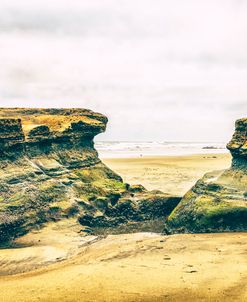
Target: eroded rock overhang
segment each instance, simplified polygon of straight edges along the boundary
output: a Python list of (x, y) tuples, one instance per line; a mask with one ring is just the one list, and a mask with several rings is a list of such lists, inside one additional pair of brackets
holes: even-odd
[(19, 156), (24, 155), (35, 156), (39, 151), (48, 153), (61, 148), (73, 148), (85, 146), (93, 147), (93, 139), (96, 135), (105, 131), (107, 122), (107, 119), (104, 115), (83, 109), (43, 109), (11, 108), (0, 108), (0, 158), (12, 156)]

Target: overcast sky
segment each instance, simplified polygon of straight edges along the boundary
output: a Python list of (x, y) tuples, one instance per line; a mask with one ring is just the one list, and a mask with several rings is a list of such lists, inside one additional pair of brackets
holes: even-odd
[(100, 136), (100, 140), (146, 140), (169, 141), (227, 141), (231, 137), (235, 118), (247, 117), (247, 1), (240, 0), (23, 0), (0, 0), (0, 106), (57, 107), (80, 107), (92, 109), (106, 114), (110, 120), (107, 133)]

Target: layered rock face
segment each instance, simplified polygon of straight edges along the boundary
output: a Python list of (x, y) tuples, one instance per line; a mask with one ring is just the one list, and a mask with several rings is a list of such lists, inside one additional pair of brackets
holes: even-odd
[(122, 181), (121, 177), (112, 171), (101, 162), (95, 149), (93, 140), (94, 136), (106, 130), (107, 118), (101, 114), (82, 109), (49, 109), (1, 108), (0, 113), (0, 243), (21, 235), (33, 229), (42, 227), (46, 222), (75, 217), (80, 225), (92, 227), (103, 227), (114, 226), (132, 221), (138, 221), (160, 217), (165, 218), (179, 202), (180, 198), (167, 195), (160, 192), (148, 192), (141, 186), (130, 186)]
[(247, 119), (241, 119), (236, 122), (236, 129), (232, 139), (227, 146), (233, 157), (232, 162), (232, 166), (227, 170), (208, 173), (201, 179), (194, 186), (183, 198), (179, 204), (168, 218), (168, 228), (173, 232), (208, 232), (231, 231), (247, 231)]
[(233, 168), (237, 168), (241, 167), (245, 169), (247, 165), (246, 163), (247, 159), (247, 119), (240, 119), (236, 121), (235, 126), (235, 132), (233, 136), (231, 141), (227, 144), (227, 147), (230, 151), (232, 155), (233, 159), (232, 164)]

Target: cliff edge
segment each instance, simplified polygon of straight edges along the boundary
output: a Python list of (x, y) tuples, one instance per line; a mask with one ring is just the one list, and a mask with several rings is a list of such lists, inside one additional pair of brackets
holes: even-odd
[(115, 173), (102, 163), (94, 146), (94, 137), (106, 129), (107, 119), (104, 115), (83, 109), (39, 109), (17, 108), (0, 108), (0, 242), (5, 242), (22, 235), (34, 229), (40, 228), (50, 221), (55, 221), (75, 217), (82, 226), (91, 228), (96, 227), (114, 227), (120, 224), (127, 224), (131, 221), (141, 221), (160, 217), (164, 220), (178, 203), (181, 198), (158, 192), (149, 192), (141, 186), (131, 186), (123, 182), (120, 176)]

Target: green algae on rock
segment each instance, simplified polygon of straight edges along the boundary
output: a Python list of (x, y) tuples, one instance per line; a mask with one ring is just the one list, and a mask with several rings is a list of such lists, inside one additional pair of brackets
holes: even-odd
[(241, 119), (236, 122), (236, 129), (232, 139), (227, 146), (233, 157), (231, 167), (227, 170), (208, 173), (201, 179), (197, 181), (195, 185), (184, 197), (168, 218), (167, 227), (171, 232), (210, 232), (233, 231), (247, 231), (247, 140), (247, 119)]
[(106, 129), (107, 119), (104, 115), (83, 109), (36, 109), (14, 108), (1, 108), (0, 113), (0, 242), (4, 242), (30, 231), (41, 227), (50, 221), (56, 221), (72, 217), (77, 217), (79, 223), (84, 226), (97, 227), (114, 226), (125, 223), (131, 220), (138, 221), (160, 217), (164, 220), (179, 202), (181, 198), (158, 192), (149, 192), (141, 186), (130, 186), (122, 181), (121, 177), (104, 165), (99, 158), (93, 142), (94, 137)]

